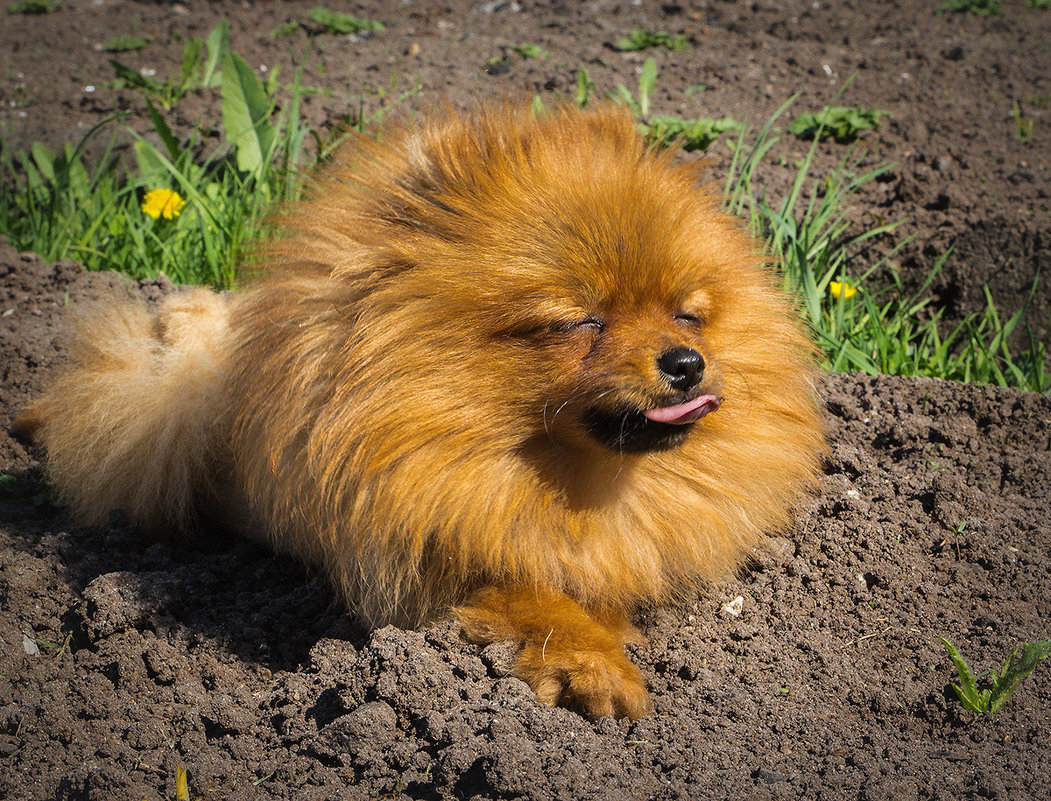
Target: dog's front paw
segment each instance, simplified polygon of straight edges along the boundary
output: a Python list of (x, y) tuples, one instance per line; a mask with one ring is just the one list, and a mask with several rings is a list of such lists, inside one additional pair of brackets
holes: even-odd
[(576, 710), (593, 719), (610, 715), (635, 719), (646, 716), (653, 708), (640, 671), (628, 659), (621, 648), (606, 650), (572, 650), (563, 646), (557, 649), (545, 648), (543, 643), (528, 642), (520, 654), (517, 673), (532, 687), (539, 701), (552, 706), (564, 706)]
[(482, 644), (508, 638), (521, 646), (514, 673), (529, 684), (542, 703), (573, 708), (592, 719), (610, 715), (636, 719), (649, 713), (651, 704), (640, 672), (628, 659), (624, 651), (626, 641), (642, 642), (642, 637), (620, 612), (613, 609), (590, 613), (562, 592), (539, 588), (489, 587), (476, 593), (468, 603), (453, 610), (468, 636)]

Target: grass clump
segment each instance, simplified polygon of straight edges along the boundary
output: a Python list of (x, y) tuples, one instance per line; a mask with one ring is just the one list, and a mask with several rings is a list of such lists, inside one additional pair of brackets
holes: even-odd
[(540, 46), (529, 43), (521, 43), (507, 45), (507, 49), (517, 55), (523, 60), (549, 58), (550, 54)]
[(674, 51), (684, 51), (691, 47), (689, 40), (684, 34), (672, 35), (664, 31), (657, 32), (642, 28), (633, 28), (628, 36), (617, 39), (615, 46), (618, 51), (639, 51), (652, 48), (659, 47)]
[(298, 31), (301, 26), (299, 22), (295, 20), (287, 20), (271, 31), (271, 36), (274, 38), (279, 38), (289, 36)]
[(1000, 14), (1000, 0), (944, 0), (937, 8), (936, 13), (940, 15), (948, 13), (970, 13), (981, 16), (991, 16)]
[(41, 15), (49, 13), (58, 9), (61, 6), (53, 0), (20, 0), (20, 2), (16, 2), (7, 6), (8, 12), (12, 14), (33, 15)]
[(653, 143), (662, 148), (677, 143), (686, 151), (705, 151), (723, 133), (741, 129), (742, 123), (730, 117), (716, 118), (700, 118), (692, 120), (685, 120), (677, 117), (662, 115), (652, 115), (647, 123), (647, 136)]
[(1039, 662), (1051, 655), (1051, 640), (1020, 643), (1010, 654), (999, 670), (988, 670), (978, 675), (978, 679), (988, 675), (990, 686), (979, 690), (976, 684), (976, 679), (968, 665), (955, 646), (947, 639), (938, 637), (946, 648), (959, 676), (960, 684), (951, 684), (961, 704), (966, 710), (981, 714), (998, 712), (1012, 695), (1022, 680), (1032, 674)]
[(549, 58), (550, 54), (540, 46), (528, 43), (501, 45), (502, 54), (488, 59), (485, 64), (485, 70), (490, 74), (502, 74), (509, 71), (514, 61), (515, 56), (522, 60)]
[(350, 14), (334, 11), (324, 7), (315, 7), (309, 11), (310, 19), (328, 33), (343, 35), (386, 30), (385, 25), (377, 20), (359, 19)]
[(150, 44), (152, 40), (147, 37), (143, 37), (128, 35), (121, 35), (106, 40), (102, 45), (102, 51), (113, 53), (137, 51), (144, 48)]
[(879, 129), (881, 117), (889, 116), (888, 112), (869, 108), (853, 107), (827, 106), (817, 113), (805, 113), (795, 117), (789, 126), (789, 131), (801, 139), (822, 139), (830, 137), (841, 143), (849, 143), (855, 140), (861, 131)]

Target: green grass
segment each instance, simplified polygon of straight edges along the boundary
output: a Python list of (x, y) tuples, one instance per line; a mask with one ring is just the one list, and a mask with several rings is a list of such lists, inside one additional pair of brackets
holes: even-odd
[(835, 106), (826, 106), (818, 112), (801, 114), (793, 119), (789, 126), (789, 131), (802, 139), (822, 139), (830, 137), (843, 144), (855, 141), (860, 132), (879, 128), (881, 118), (890, 115), (886, 112), (868, 108), (855, 108)]
[(688, 38), (683, 34), (674, 35), (661, 31), (652, 31), (642, 28), (633, 28), (628, 36), (619, 38), (615, 44), (616, 49), (623, 51), (637, 51), (659, 47), (674, 51), (681, 51), (689, 49), (691, 45)]
[(146, 47), (151, 43), (151, 39), (147, 37), (141, 37), (129, 35), (121, 35), (106, 40), (102, 45), (103, 51), (112, 53), (137, 51)]
[(508, 45), (507, 49), (519, 56), (522, 60), (550, 58), (550, 54), (540, 46), (526, 42), (527, 43), (512, 44)]
[(998, 712), (1015, 691), (1022, 680), (1032, 674), (1039, 662), (1051, 655), (1051, 640), (1020, 643), (1008, 657), (999, 670), (988, 670), (979, 675), (978, 680), (988, 675), (990, 687), (978, 690), (976, 679), (967, 663), (954, 645), (947, 639), (938, 637), (946, 648), (959, 676), (960, 684), (951, 684), (961, 704), (966, 710), (981, 714)]
[(7, 6), (8, 12), (12, 14), (35, 15), (40, 15), (49, 13), (58, 9), (60, 5), (52, 0), (22, 0)]
[(377, 20), (359, 19), (350, 14), (333, 11), (324, 7), (315, 7), (309, 11), (309, 16), (312, 21), (321, 27), (324, 32), (343, 35), (385, 30), (385, 25)]
[[(249, 242), (262, 234), (263, 213), (276, 203), (296, 196), (303, 171), (335, 144), (304, 128), (298, 106), (305, 91), (296, 77), (291, 86), (279, 86), (273, 70), (265, 84), (226, 44), (226, 25), (220, 23), (201, 44), (190, 43), (180, 72), (158, 87), (139, 86), (153, 127), (152, 139), (134, 138), (134, 164), (124, 166), (113, 151), (120, 120), (104, 120), (79, 143), (53, 153), (39, 143), (16, 155), (0, 145), (0, 229), (18, 249), (37, 251), (46, 260), (75, 259), (94, 270), (113, 269), (137, 278), (166, 273), (173, 281), (227, 287), (236, 284), (236, 269)], [(822, 353), (829, 370), (928, 376), (1014, 386), (1045, 393), (1051, 389), (1045, 358), (1046, 343), (1030, 338), (1024, 348), (1012, 350), (1024, 309), (1004, 319), (987, 291), (985, 307), (949, 328), (931, 304), (928, 290), (950, 253), (942, 254), (917, 292), (905, 293), (891, 262), (904, 243), (893, 244), (895, 224), (881, 224), (863, 230), (851, 223), (850, 208), (859, 189), (886, 171), (887, 166), (861, 171), (857, 149), (849, 147), (829, 174), (815, 176), (815, 158), (823, 143), (815, 136), (785, 197), (769, 198), (758, 181), (783, 130), (779, 126), (791, 99), (756, 132), (733, 120), (687, 120), (650, 113), (658, 71), (652, 59), (645, 63), (636, 92), (620, 86), (610, 96), (630, 109), (652, 145), (707, 149), (720, 134), (736, 130), (736, 137), (722, 139), (731, 152), (725, 187), (727, 211), (745, 218), (756, 235), (764, 240)], [(163, 101), (215, 86), (221, 94), (222, 142), (210, 150), (200, 130), (179, 140), (166, 123)], [(377, 123), (381, 115), (410, 101), (420, 89), (419, 84), (403, 92), (394, 84), (381, 111), (367, 119), (363, 94), (360, 108), (345, 121), (360, 128)], [(147, 192), (159, 189), (176, 193), (186, 203), (176, 216), (152, 218), (142, 209)], [(577, 78), (576, 101), (585, 106), (598, 90), (583, 68)], [(858, 265), (857, 254), (880, 237), (885, 255), (874, 263)], [(88, 161), (84, 153), (106, 135), (110, 137), (101, 157)], [(881, 286), (870, 279), (876, 274), (893, 276)], [(313, 141), (315, 156), (307, 156), (306, 142)]]
[(955, 13), (972, 13), (981, 16), (991, 16), (1000, 14), (1000, 0), (944, 0), (936, 9), (936, 14)]
[(486, 72), (506, 72), (514, 62), (515, 55), (522, 60), (550, 58), (550, 54), (540, 46), (529, 43), (512, 44), (501, 46), (501, 55), (492, 57), (486, 60), (485, 65)]
[(1020, 141), (1027, 141), (1031, 136), (1033, 131), (1034, 121), (1024, 117), (1019, 104), (1017, 100), (1014, 100), (1012, 110), (1016, 128), (1016, 138)]

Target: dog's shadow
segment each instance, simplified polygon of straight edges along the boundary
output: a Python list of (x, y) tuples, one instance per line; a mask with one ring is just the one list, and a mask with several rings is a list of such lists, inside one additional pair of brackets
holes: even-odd
[(274, 672), (297, 669), (309, 660), (311, 649), (322, 639), (342, 640), (358, 650), (367, 642), (368, 631), (349, 616), (326, 579), (296, 561), (221, 531), (206, 532), (193, 540), (159, 541), (144, 534), (118, 512), (103, 527), (89, 528), (73, 524), (49, 496), (36, 468), (16, 474), (17, 487), (7, 487), (0, 501), (8, 548), (49, 564), (76, 598), (60, 615), (60, 628), (72, 648), (96, 649), (106, 640), (136, 630), (151, 640), (183, 641), (193, 647), (207, 641), (247, 662)]

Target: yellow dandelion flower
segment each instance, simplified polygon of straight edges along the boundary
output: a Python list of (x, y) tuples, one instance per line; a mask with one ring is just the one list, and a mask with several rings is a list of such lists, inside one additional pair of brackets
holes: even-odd
[(853, 287), (847, 282), (842, 282), (830, 281), (829, 286), (829, 292), (834, 296), (841, 299), (848, 299), (852, 297), (857, 293), (857, 289)]
[(154, 219), (158, 219), (162, 216), (166, 219), (172, 219), (180, 214), (187, 202), (176, 192), (168, 189), (153, 189), (146, 194), (141, 208), (144, 213)]

